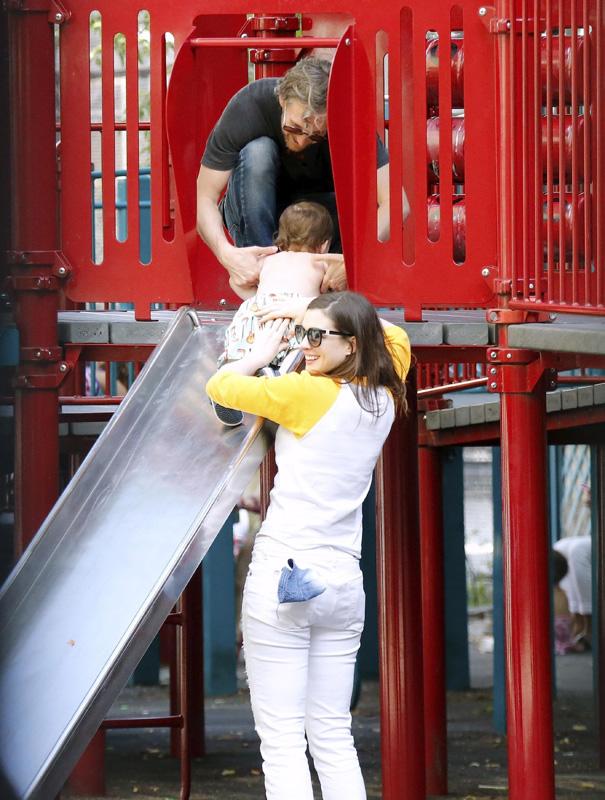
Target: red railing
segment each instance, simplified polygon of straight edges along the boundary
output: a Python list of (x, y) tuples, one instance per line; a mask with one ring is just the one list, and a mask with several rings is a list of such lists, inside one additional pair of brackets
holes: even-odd
[(501, 57), (499, 81), (502, 133), (500, 159), (502, 205), (501, 277), (510, 281), (511, 307), (520, 309), (535, 308), (605, 315), (605, 24), (603, 0), (533, 0), (515, 0), (501, 3), (491, 25), (507, 31), (498, 38)]

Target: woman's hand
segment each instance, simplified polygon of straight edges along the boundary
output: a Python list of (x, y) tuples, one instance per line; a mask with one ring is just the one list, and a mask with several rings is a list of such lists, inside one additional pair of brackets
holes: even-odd
[(258, 362), (260, 368), (270, 363), (278, 353), (288, 347), (288, 338), (287, 334), (291, 319), (277, 318), (260, 325), (255, 335), (255, 340), (250, 349), (250, 356)]
[(274, 319), (259, 327), (255, 335), (255, 339), (248, 353), (241, 359), (231, 362), (227, 362), (219, 371), (235, 372), (242, 375), (255, 375), (257, 371), (270, 363), (280, 351), (288, 348), (288, 340), (287, 335), (290, 319)]
[(291, 320), (296, 324), (302, 323), (302, 320), (309, 304), (313, 298), (309, 297), (305, 298), (293, 298), (289, 300), (269, 303), (258, 310), (256, 314), (261, 325), (271, 320), (282, 319), (287, 319)]

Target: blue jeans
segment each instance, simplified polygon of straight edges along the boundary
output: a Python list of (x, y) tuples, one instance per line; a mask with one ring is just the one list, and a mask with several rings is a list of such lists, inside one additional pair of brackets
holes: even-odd
[(326, 207), (332, 216), (335, 228), (335, 235), (332, 243), (331, 252), (341, 252), (335, 196), (334, 192), (299, 195), (278, 199), (278, 182), (281, 169), (281, 163), (278, 144), (268, 137), (261, 137), (250, 142), (240, 151), (238, 163), (231, 174), (225, 195), (221, 203), (221, 208), (225, 225), (235, 245), (239, 247), (272, 245), (277, 228), (280, 214), (289, 203), (304, 199), (320, 203)]

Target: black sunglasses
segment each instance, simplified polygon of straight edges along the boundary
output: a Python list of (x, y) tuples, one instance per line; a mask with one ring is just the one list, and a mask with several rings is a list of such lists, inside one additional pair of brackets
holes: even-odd
[(322, 141), (326, 138), (326, 134), (312, 133), (308, 133), (301, 128), (297, 126), (285, 125), (281, 125), (284, 132), (290, 133), (297, 136), (304, 135), (312, 141), (318, 143)]
[(301, 344), (305, 336), (312, 347), (319, 347), (322, 342), (323, 335), (334, 335), (347, 337), (354, 335), (349, 333), (340, 331), (320, 329), (320, 328), (313, 327), (306, 329), (301, 325), (297, 324), (294, 328), (294, 333), (297, 343)]

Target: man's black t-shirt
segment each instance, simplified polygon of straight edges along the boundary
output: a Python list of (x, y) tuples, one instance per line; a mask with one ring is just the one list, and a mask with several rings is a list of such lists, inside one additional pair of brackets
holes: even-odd
[[(211, 169), (226, 171), (234, 168), (237, 164), (240, 150), (252, 140), (265, 136), (274, 140), (279, 146), (282, 165), (279, 192), (289, 195), (301, 195), (334, 191), (330, 153), (327, 138), (319, 143), (313, 143), (298, 154), (287, 150), (281, 126), (282, 111), (276, 94), (277, 78), (264, 78), (250, 83), (237, 92), (229, 102), (209, 137), (201, 164)], [(388, 163), (388, 154), (379, 138), (377, 144), (377, 166), (381, 167)]]

